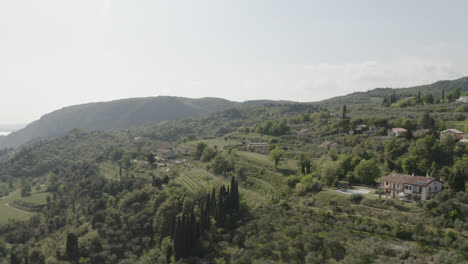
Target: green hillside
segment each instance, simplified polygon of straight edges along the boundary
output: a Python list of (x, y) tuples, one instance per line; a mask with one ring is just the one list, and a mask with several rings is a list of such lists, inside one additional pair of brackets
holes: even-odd
[[(124, 129), (165, 121), (199, 118), (223, 109), (265, 106), (285, 105), (292, 104), (297, 106), (299, 103), (288, 101), (254, 100), (240, 103), (217, 98), (207, 98), (195, 99), (163, 96), (159, 97), (137, 98), (79, 105), (67, 107), (53, 112), (44, 116), (20, 130), (5, 137), (0, 137), (0, 149), (9, 148), (16, 148), (33, 139), (48, 139), (63, 136), (73, 129), (101, 130)], [(431, 94), (436, 98), (440, 98), (443, 91), (447, 94), (455, 88), (460, 88), (461, 93), (468, 92), (468, 76), (452, 81), (441, 81), (431, 84), (407, 88), (392, 89), (388, 88), (379, 88), (365, 92), (359, 92), (318, 102), (312, 104), (331, 109), (340, 107), (344, 104), (352, 105), (371, 104), (380, 105), (384, 97), (389, 97), (395, 92), (398, 99), (417, 95), (420, 91), (422, 95)]]
[(395, 92), (399, 99), (411, 96), (416, 96), (420, 91), (422, 95), (428, 94), (432, 94), (436, 99), (440, 99), (443, 91), (447, 94), (456, 88), (460, 88), (461, 93), (468, 92), (468, 77), (464, 77), (456, 80), (446, 80), (440, 81), (430, 84), (404, 88), (378, 88), (364, 92), (357, 92), (347, 95), (333, 98), (320, 102), (320, 104), (328, 105), (357, 104), (367, 104), (372, 103), (377, 104), (381, 104), (384, 97), (390, 97)]
[[(468, 112), (460, 111), (460, 105), (451, 103), (418, 104), (404, 107), (386, 106), (372, 103), (350, 106), (343, 116), (341, 108), (331, 104), (266, 103), (262, 102), (235, 108), (230, 107), (199, 118), (158, 122), (119, 130), (91, 131), (76, 129), (62, 137), (30, 143), (2, 154), (0, 162), (0, 195), (5, 196), (0, 203), (0, 243), (1, 261), (13, 258), (47, 259), (49, 263), (314, 263), (463, 263), (468, 260), (468, 187), (468, 144), (448, 138), (438, 138), (438, 133), (397, 137), (387, 137), (387, 131), (394, 127), (403, 127), (411, 131), (426, 127), (438, 132), (450, 128), (458, 128), (467, 133)], [(383, 177), (393, 171), (404, 174), (428, 175), (443, 182), (443, 190), (423, 202), (417, 194), (403, 201), (385, 194), (378, 187)], [(267, 142), (269, 153), (258, 153), (248, 149), (249, 142)], [(161, 148), (174, 150), (175, 156), (169, 159), (155, 156)], [(372, 132), (355, 130), (358, 125), (379, 128)], [(352, 195), (343, 189), (362, 193)], [(78, 246), (69, 247), (75, 238)]]
[(95, 130), (123, 129), (161, 121), (194, 118), (198, 118), (210, 113), (239, 104), (222, 99), (212, 98), (193, 99), (173, 97), (154, 97), (152, 98), (141, 98), (127, 99), (108, 102), (86, 104), (67, 107), (53, 112), (42, 117), (41, 119), (30, 124), (26, 127), (1, 139), (0, 144), (0, 148), (11, 147), (17, 147), (35, 138), (39, 138), (48, 139), (61, 136), (76, 128), (82, 129)]

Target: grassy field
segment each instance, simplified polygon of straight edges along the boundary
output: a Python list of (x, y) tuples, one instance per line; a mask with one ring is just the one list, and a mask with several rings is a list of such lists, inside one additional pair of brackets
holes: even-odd
[(322, 205), (327, 205), (330, 200), (332, 200), (336, 201), (339, 206), (349, 206), (350, 204), (350, 195), (344, 193), (338, 192), (334, 190), (328, 189), (329, 190), (324, 190), (314, 195), (313, 196), (314, 200), (318, 201)]
[(224, 138), (220, 137), (218, 138), (212, 139), (200, 140), (189, 143), (195, 146), (197, 143), (202, 142), (206, 143), (208, 146), (213, 147), (217, 146), (216, 147), (221, 150), (229, 146), (233, 146), (239, 144), (241, 144), (241, 140), (234, 140), (232, 139), (224, 140)]
[(16, 191), (11, 193), (7, 196), (0, 200), (0, 224), (7, 224), (9, 219), (14, 219), (21, 220), (26, 219), (34, 214), (22, 211), (10, 206), (9, 203), (11, 203), (16, 200), (21, 199), (21, 194), (19, 190)]
[(50, 196), (52, 199), (52, 193), (46, 192), (41, 192), (37, 193), (32, 193), (32, 195), (25, 197), (21, 197), (19, 200), (34, 204), (46, 204), (47, 202), (47, 196)]

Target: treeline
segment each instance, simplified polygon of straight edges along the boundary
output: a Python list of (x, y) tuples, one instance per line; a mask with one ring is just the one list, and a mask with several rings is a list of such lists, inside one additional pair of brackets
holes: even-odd
[(231, 186), (226, 188), (225, 186), (221, 186), (217, 195), (214, 188), (212, 194), (208, 194), (206, 198), (200, 202), (200, 214), (198, 218), (194, 214), (193, 207), (189, 214), (183, 214), (177, 217), (175, 231), (173, 235), (174, 245), (174, 255), (176, 260), (193, 256), (200, 256), (200, 251), (199, 244), (201, 239), (209, 229), (213, 226), (221, 228), (230, 228), (238, 217), (239, 207), (239, 199), (238, 184), (234, 176), (231, 182)]
[(396, 95), (394, 91), (392, 95), (383, 97), (382, 106), (386, 106), (386, 107), (390, 106), (403, 107), (419, 105), (423, 104), (428, 105), (436, 103), (450, 103), (460, 98), (461, 94), (461, 89), (458, 87), (451, 92), (446, 95), (444, 90), (441, 90), (440, 97), (436, 98), (432, 93), (427, 93), (429, 94), (422, 95), (420, 91), (412, 96), (405, 95), (405, 98), (400, 95)]

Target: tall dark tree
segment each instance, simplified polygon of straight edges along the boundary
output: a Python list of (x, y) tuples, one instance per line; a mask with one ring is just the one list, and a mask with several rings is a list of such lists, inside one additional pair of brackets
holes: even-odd
[(16, 252), (12, 251), (10, 254), (10, 262), (8, 263), (13, 264), (20, 264), (21, 262), (17, 255), (16, 256)]
[(449, 188), (455, 191), (464, 191), (465, 189), (465, 183), (467, 179), (468, 181), (468, 167), (464, 166), (456, 166), (453, 171), (450, 175), (448, 181)]
[(389, 104), (388, 100), (389, 100), (386, 95), (383, 99), (382, 106), (388, 106)]
[(405, 138), (408, 140), (412, 140), (413, 138), (413, 134), (410, 128), (407, 128), (407, 133), (406, 131)]
[(147, 162), (151, 165), (153, 165), (154, 164), (156, 160), (155, 159), (155, 155), (152, 153), (148, 153), (147, 156)]
[(310, 159), (307, 158), (305, 154), (301, 153), (298, 159), (298, 165), (301, 169), (301, 172), (303, 175), (310, 174), (311, 170), (311, 163)]
[(426, 129), (435, 129), (435, 120), (431, 117), (429, 112), (425, 112), (423, 116), (422, 116), (420, 120), (420, 124), (421, 128)]
[(69, 233), (67, 236), (66, 243), (66, 250), (65, 254), (66, 258), (70, 260), (74, 260), (78, 258), (79, 254), (78, 240), (77, 236), (73, 233)]
[(231, 226), (239, 210), (239, 200), (238, 183), (234, 176), (231, 180), (231, 184), (229, 187), (221, 186), (217, 196), (216, 193), (216, 189), (213, 189), (212, 195), (208, 194), (204, 200), (200, 201), (200, 214), (198, 220), (198, 222), (192, 207), (190, 213), (185, 213), (174, 219), (174, 224), (175, 228), (172, 232), (174, 255), (175, 259), (178, 260), (196, 255), (199, 251), (198, 249), (200, 237), (210, 228), (211, 223), (210, 219), (215, 218), (217, 227), (221, 227), (225, 228)]
[(342, 110), (342, 119), (346, 119), (346, 115), (347, 111), (346, 104), (344, 104)]

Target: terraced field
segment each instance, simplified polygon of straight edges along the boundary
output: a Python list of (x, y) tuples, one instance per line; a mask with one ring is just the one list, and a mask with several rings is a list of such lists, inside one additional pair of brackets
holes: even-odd
[[(193, 168), (191, 169), (185, 169), (181, 171), (179, 176), (175, 180), (175, 182), (185, 187), (189, 191), (193, 193), (208, 192), (212, 191), (213, 186), (217, 188), (223, 185), (230, 185), (230, 179), (225, 178), (216, 176), (209, 172), (203, 169), (199, 168)], [(265, 200), (267, 197), (261, 194), (246, 189), (240, 186), (239, 190), (242, 198), (249, 203), (254, 203)]]
[(222, 177), (217, 177), (203, 169), (197, 168), (190, 169), (184, 169), (181, 173), (174, 181), (186, 187), (189, 191), (193, 193), (197, 193), (204, 190), (209, 192), (214, 187), (218, 187), (224, 184), (230, 184), (227, 180), (220, 178)]

